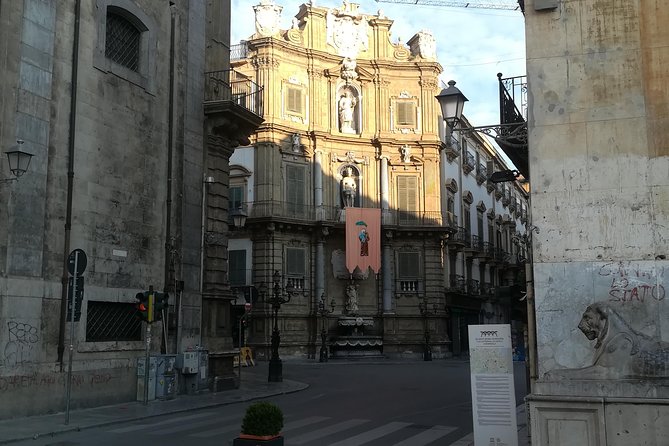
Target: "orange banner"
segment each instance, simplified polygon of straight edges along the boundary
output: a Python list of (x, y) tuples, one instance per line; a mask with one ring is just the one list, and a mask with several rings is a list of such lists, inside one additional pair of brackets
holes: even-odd
[(379, 272), (381, 264), (381, 210), (376, 208), (363, 208), (345, 207), (346, 217), (346, 267), (351, 275), (357, 266), (363, 273), (370, 267), (375, 273)]

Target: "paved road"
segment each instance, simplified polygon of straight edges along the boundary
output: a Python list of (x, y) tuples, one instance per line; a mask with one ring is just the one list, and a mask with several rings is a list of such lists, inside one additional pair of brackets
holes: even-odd
[[(287, 446), (307, 445), (332, 446), (469, 446), (472, 441), (471, 403), (469, 381), (469, 363), (456, 361), (435, 361), (431, 362), (343, 363), (284, 363), (284, 377), (310, 384), (308, 389), (297, 393), (269, 398), (283, 409), (285, 416), (284, 432)], [(244, 410), (248, 403), (242, 403), (201, 410), (59, 435), (15, 444), (39, 446), (91, 445), (100, 446), (114, 445), (135, 446), (143, 445), (180, 446), (194, 444), (201, 446), (229, 444), (239, 431)], [(525, 394), (524, 364), (516, 364), (516, 394), (519, 404)], [(252, 369), (245, 369), (245, 373), (266, 374), (266, 363)]]

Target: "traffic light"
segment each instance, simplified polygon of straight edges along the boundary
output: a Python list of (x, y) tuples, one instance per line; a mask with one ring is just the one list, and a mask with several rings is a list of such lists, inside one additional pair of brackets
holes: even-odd
[(155, 292), (154, 295), (154, 305), (153, 303), (154, 315), (153, 320), (162, 320), (163, 314), (163, 310), (168, 309), (168, 303), (169, 295), (166, 293)]
[(151, 289), (148, 291), (141, 292), (136, 294), (135, 298), (138, 302), (135, 304), (136, 312), (136, 316), (142, 321), (150, 323), (155, 321), (162, 320), (163, 310), (168, 307), (169, 294), (158, 292)]
[(136, 294), (135, 298), (138, 302), (134, 305), (136, 310), (135, 315), (139, 320), (147, 322), (149, 321), (148, 312), (148, 292), (141, 292)]

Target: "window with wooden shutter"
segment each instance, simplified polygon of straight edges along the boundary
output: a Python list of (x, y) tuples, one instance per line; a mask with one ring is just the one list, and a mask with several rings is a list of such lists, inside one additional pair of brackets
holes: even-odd
[(303, 248), (294, 248), (286, 248), (285, 254), (286, 260), (286, 276), (287, 284), (295, 290), (303, 290), (305, 287), (306, 279), (305, 281), (306, 273), (306, 250)]
[(399, 216), (399, 220), (400, 224), (415, 223), (418, 218), (418, 178), (415, 176), (404, 176), (397, 176), (397, 205)]
[(306, 167), (290, 164), (286, 164), (286, 209), (288, 216), (295, 217), (302, 217), (306, 216), (305, 198), (307, 185), (306, 182)]
[(229, 281), (231, 286), (240, 286), (247, 285), (246, 280), (246, 250), (229, 250), (228, 258), (229, 272)]
[(292, 87), (288, 86), (286, 96), (286, 111), (297, 114), (303, 114), (303, 100), (302, 91), (300, 88)]
[(416, 105), (414, 101), (396, 101), (396, 125), (402, 127), (416, 127)]
[(420, 291), (421, 278), (421, 257), (419, 252), (397, 252), (397, 276), (399, 280), (398, 286), (400, 291), (405, 293), (418, 292)]

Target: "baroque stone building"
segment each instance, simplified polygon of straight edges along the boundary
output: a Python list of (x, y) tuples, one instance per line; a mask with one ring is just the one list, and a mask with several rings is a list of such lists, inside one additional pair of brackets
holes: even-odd
[[(23, 0), (2, 3), (0, 10), (0, 145), (7, 151), (19, 138), (34, 156), (29, 171), (17, 182), (0, 185), (0, 353), (0, 417), (21, 416), (65, 410), (69, 346), (73, 344), (72, 408), (136, 399), (136, 363), (146, 348), (145, 325), (135, 318), (135, 295), (150, 288), (169, 293), (169, 306), (162, 321), (153, 325), (152, 353), (175, 353), (201, 346), (232, 361), (229, 313), (230, 290), (224, 282), (227, 265), (227, 208), (208, 214), (204, 206), (217, 206), (218, 199), (227, 203), (227, 163), (233, 148), (248, 141), (247, 137), (260, 122), (259, 101), (245, 107), (232, 100), (229, 68), (230, 2), (177, 0), (168, 2), (134, 0), (57, 1)], [(80, 317), (76, 314), (72, 338), (67, 314), (68, 256), (77, 247), (87, 255)], [(258, 90), (245, 88), (251, 98)]]
[[(255, 348), (257, 357), (268, 357), (272, 320), (268, 301), (275, 277), (290, 290), (291, 301), (280, 308), (281, 354), (315, 357), (323, 340), (327, 344), (330, 356), (375, 355), (415, 357), (425, 353), (427, 343), (436, 357), (467, 353), (466, 325), (475, 321), (509, 322), (516, 317), (522, 333), (523, 316), (512, 312), (495, 291), (495, 287), (523, 282), (516, 234), (523, 232), (527, 214), (526, 194), (519, 184), (496, 185), (487, 183), (487, 168), (506, 168), (487, 141), (471, 133), (460, 140), (446, 135), (435, 95), (439, 93), (441, 66), (436, 60), (435, 39), (429, 31), (420, 31), (405, 44), (390, 41), (392, 20), (380, 14), (364, 14), (355, 3), (345, 2), (339, 9), (302, 4), (289, 29), (280, 29), (282, 6), (266, 0), (255, 7), (256, 33), (233, 50), (231, 66), (264, 88), (264, 121), (247, 146), (237, 148), (230, 161), (230, 212), (246, 216), (245, 225), (231, 231), (229, 261), (230, 283), (237, 294), (237, 318), (242, 314), (242, 303), (252, 303), (251, 323), (240, 341)], [(379, 272), (346, 269), (345, 213), (352, 208), (375, 208), (381, 211), (381, 267)]]
[(667, 309), (669, 230), (669, 125), (667, 77), (669, 32), (665, 24), (669, 15), (663, 2), (639, 0), (625, 2), (576, 0), (544, 1), (525, 1), (529, 102), (530, 167), (532, 178), (532, 216), (540, 231), (533, 238), (536, 303), (538, 367), (530, 399), (533, 444), (584, 445), (669, 444), (669, 418), (668, 313)]

